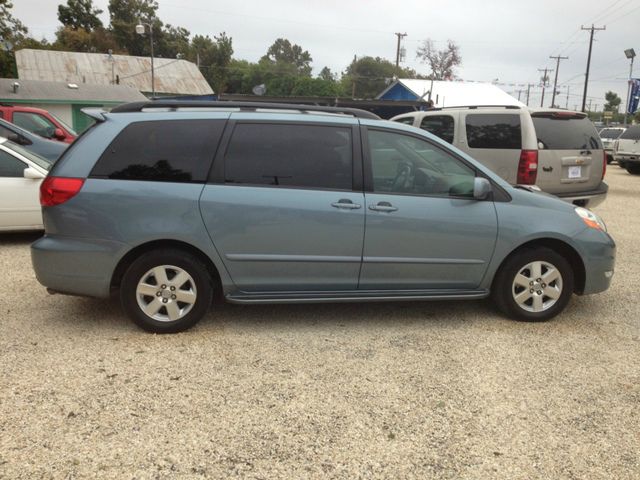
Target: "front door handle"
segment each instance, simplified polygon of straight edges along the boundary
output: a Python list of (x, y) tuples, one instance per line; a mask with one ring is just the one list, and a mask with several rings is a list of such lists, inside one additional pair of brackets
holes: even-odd
[(398, 208), (393, 206), (390, 202), (383, 201), (373, 205), (369, 205), (369, 209), (373, 211), (388, 212), (398, 211)]
[(352, 210), (361, 208), (360, 204), (353, 203), (350, 199), (341, 199), (337, 202), (335, 202), (330, 205), (335, 208)]

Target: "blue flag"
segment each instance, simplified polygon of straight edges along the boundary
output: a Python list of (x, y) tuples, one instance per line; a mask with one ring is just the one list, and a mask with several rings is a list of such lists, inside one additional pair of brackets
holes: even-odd
[(628, 112), (632, 114), (636, 112), (638, 109), (640, 98), (640, 79), (630, 79), (631, 85), (631, 91), (630, 95), (628, 108)]

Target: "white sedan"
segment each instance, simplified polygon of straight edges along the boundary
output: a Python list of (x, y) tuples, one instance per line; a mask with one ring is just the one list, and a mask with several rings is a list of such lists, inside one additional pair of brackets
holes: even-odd
[(0, 231), (38, 230), (43, 229), (43, 225), (39, 195), (39, 185), (51, 167), (51, 163), (45, 159), (4, 138), (0, 137)]

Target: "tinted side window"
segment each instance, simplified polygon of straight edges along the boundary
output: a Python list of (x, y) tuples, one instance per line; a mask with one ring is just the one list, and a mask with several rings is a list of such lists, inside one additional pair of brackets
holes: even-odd
[(469, 148), (511, 149), (521, 149), (521, 129), (520, 116), (517, 114), (467, 114), (466, 119), (467, 140)]
[(396, 122), (412, 126), (414, 122), (414, 118), (412, 117), (403, 117), (393, 120)]
[(28, 165), (9, 154), (4, 151), (0, 150), (0, 177), (5, 177), (20, 178), (24, 176), (24, 171), (28, 166)]
[(454, 118), (448, 115), (436, 115), (432, 116), (425, 116), (420, 124), (420, 128), (429, 132), (449, 143), (453, 143), (454, 133)]
[(238, 123), (235, 128), (225, 156), (225, 183), (265, 185), (352, 190), (352, 141), (351, 128), (328, 126), (278, 124), (260, 124)]
[(374, 192), (425, 195), (450, 196), (472, 196), (475, 174), (474, 170), (442, 149), (430, 143), (411, 136), (388, 132), (370, 130), (368, 134), (374, 188)]
[(639, 140), (640, 138), (640, 126), (631, 126), (618, 138), (622, 139), (626, 139)]
[(21, 127), (38, 135), (48, 138), (52, 137), (56, 127), (51, 121), (42, 115), (30, 112), (13, 112), (13, 123)]
[(204, 182), (213, 158), (226, 121), (222, 120), (169, 120), (159, 121), (136, 122), (129, 125), (116, 137), (102, 155), (91, 172), (91, 177), (130, 180), (140, 180), (174, 182)]
[(572, 117), (566, 118), (559, 118), (548, 116), (532, 116), (538, 142), (542, 143), (545, 149), (563, 150), (598, 149), (602, 148), (600, 140), (594, 125), (589, 119)]

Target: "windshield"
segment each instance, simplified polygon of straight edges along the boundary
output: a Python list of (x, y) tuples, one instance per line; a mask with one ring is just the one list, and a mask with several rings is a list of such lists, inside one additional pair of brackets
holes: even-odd
[(67, 124), (63, 121), (57, 116), (50, 112), (48, 113), (67, 130), (67, 132), (71, 133), (72, 135), (77, 136), (78, 134)]
[(538, 140), (542, 144), (544, 149), (563, 150), (602, 149), (601, 141), (593, 124), (589, 119), (577, 117), (555, 117), (554, 116), (533, 116), (532, 117)]
[(623, 129), (611, 128), (607, 129), (605, 129), (601, 131), (599, 135), (603, 139), (616, 139), (623, 133)]
[(13, 151), (21, 155), (33, 163), (42, 168), (48, 171), (52, 167), (53, 162), (38, 155), (11, 141), (7, 141), (3, 143), (3, 145)]

